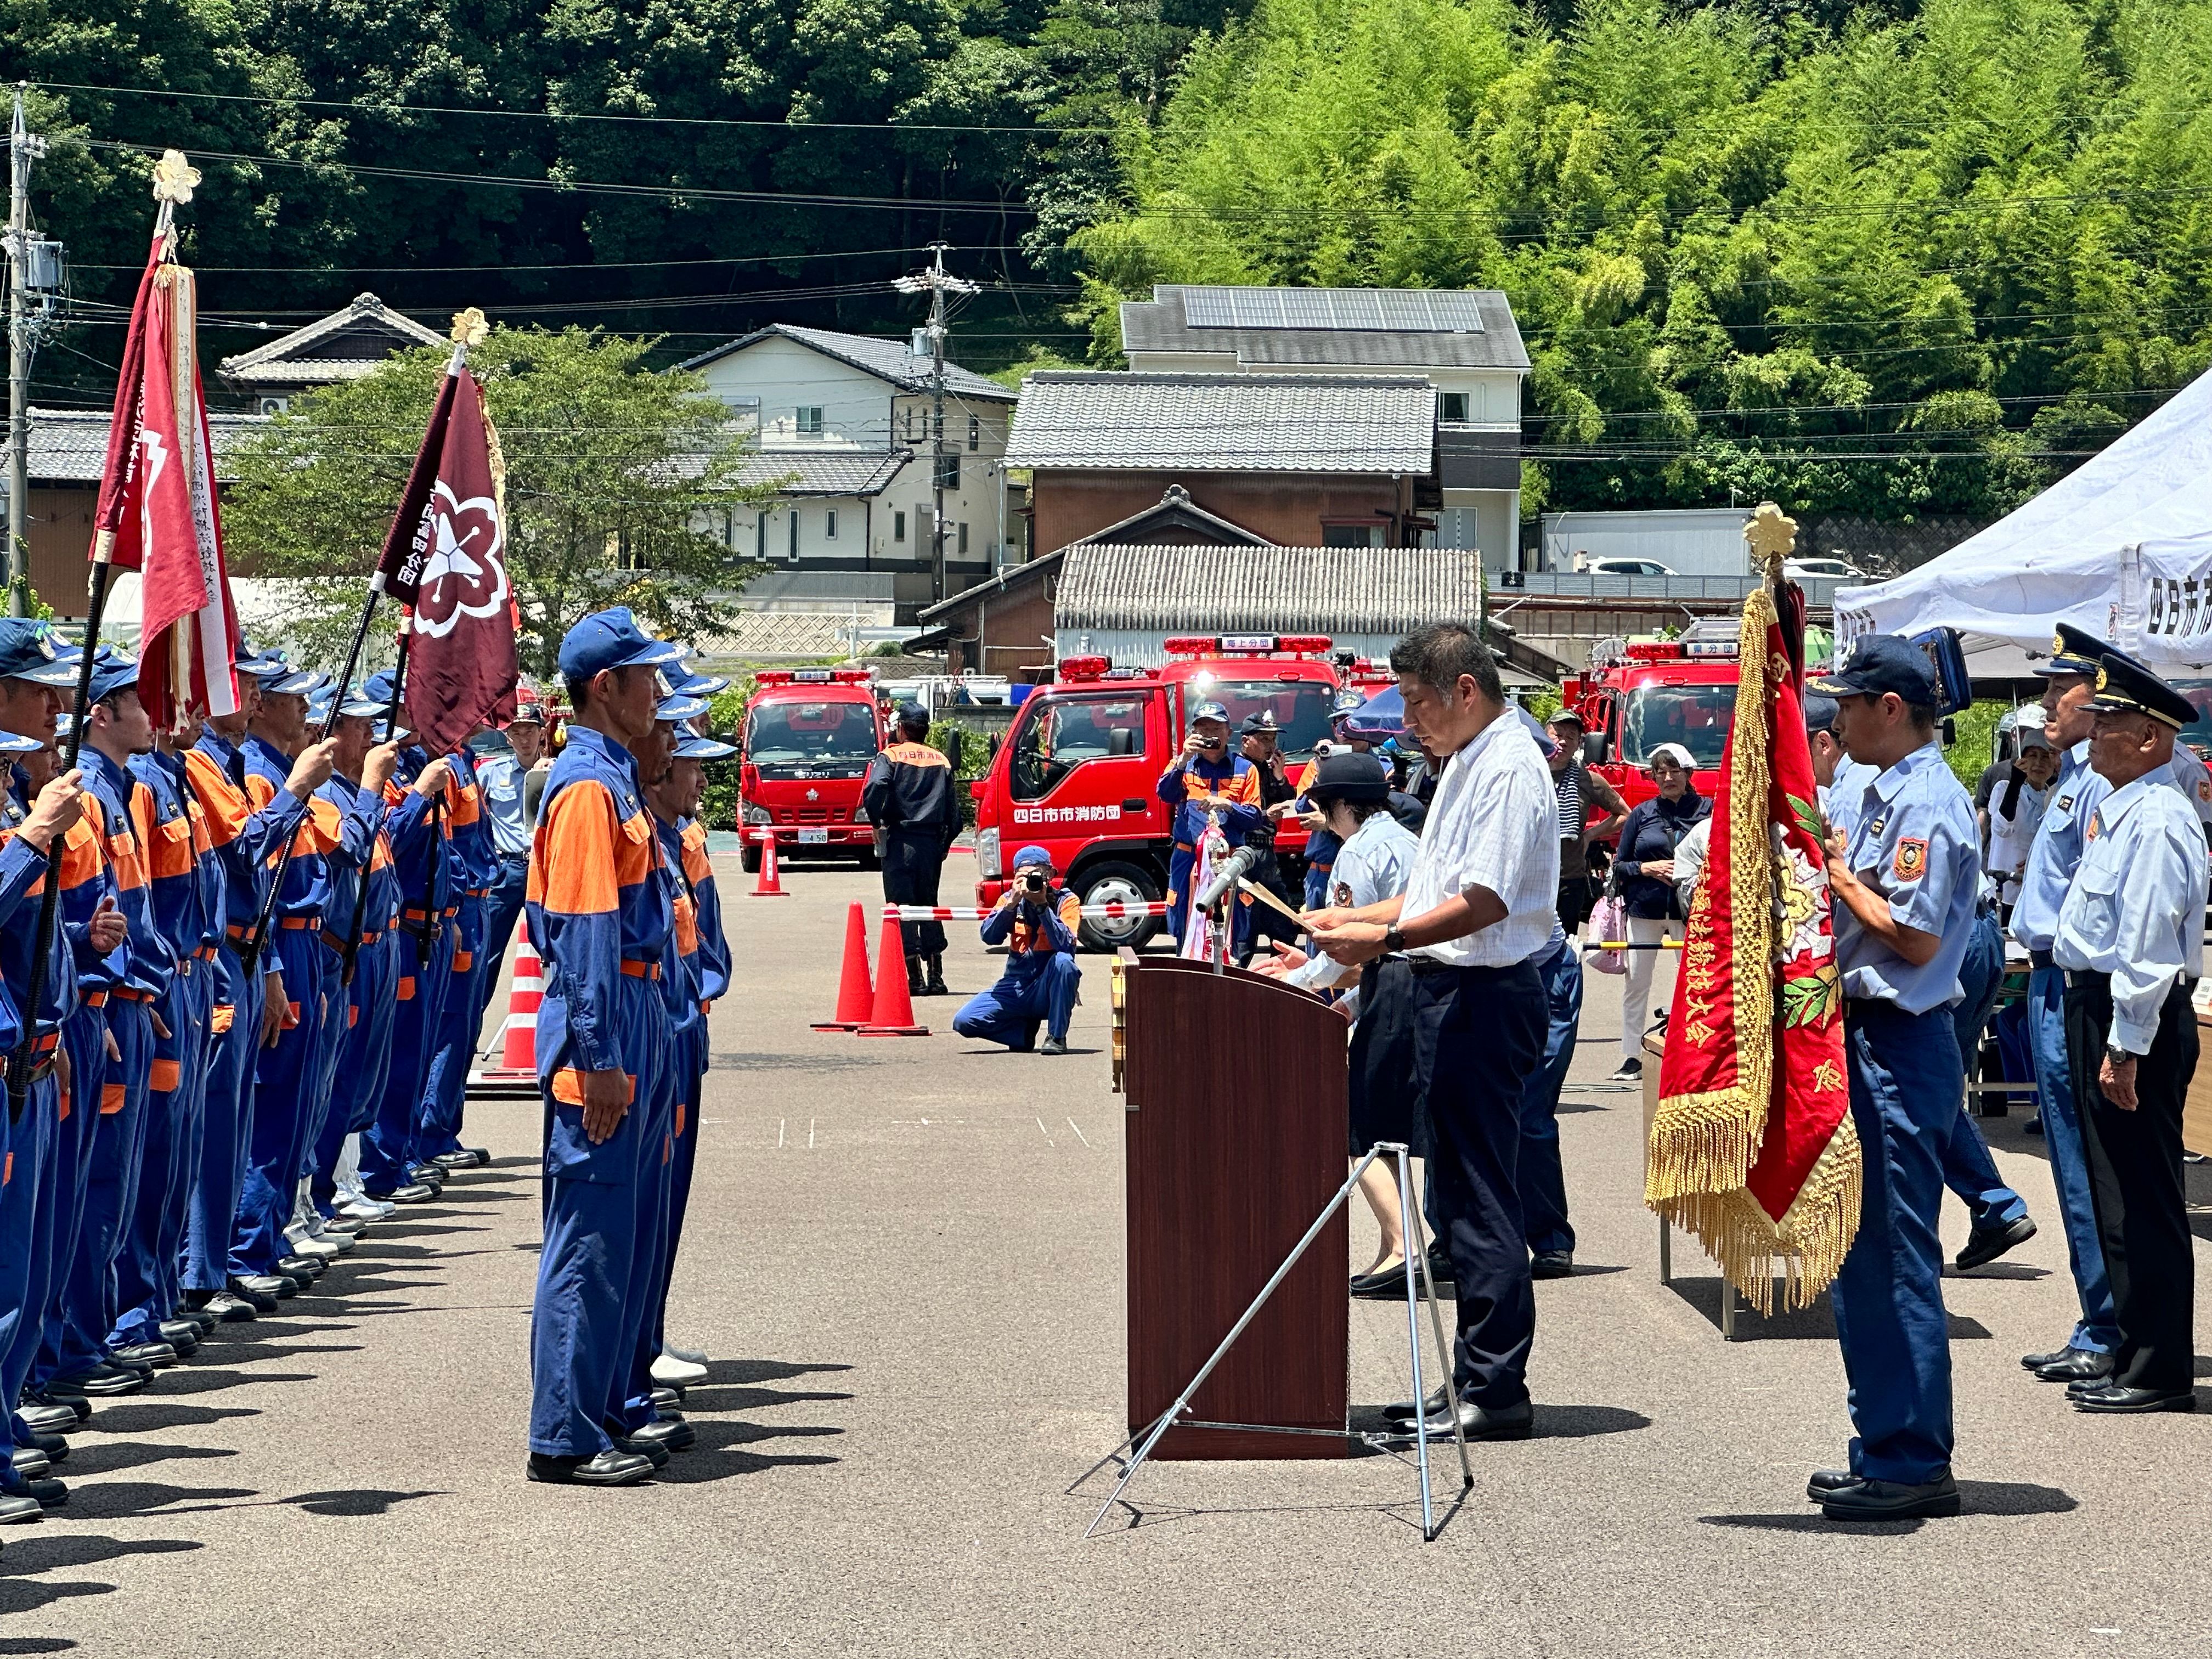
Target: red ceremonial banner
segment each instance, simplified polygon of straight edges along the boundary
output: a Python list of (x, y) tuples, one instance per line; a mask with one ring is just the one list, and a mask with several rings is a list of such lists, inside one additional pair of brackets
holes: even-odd
[(1729, 1280), (1764, 1312), (1771, 1310), (1774, 1271), (1785, 1273), (1787, 1304), (1802, 1307), (1832, 1280), (1856, 1231), (1862, 1155), (1849, 1113), (1841, 988), (1834, 953), (1821, 817), (1802, 712), (1802, 647), (1763, 589), (1747, 600), (1741, 634), (1737, 709), (1717, 797), (1707, 863), (1692, 908), (1661, 1072), (1661, 1098), (1650, 1142), (1646, 1202), (1699, 1237)]

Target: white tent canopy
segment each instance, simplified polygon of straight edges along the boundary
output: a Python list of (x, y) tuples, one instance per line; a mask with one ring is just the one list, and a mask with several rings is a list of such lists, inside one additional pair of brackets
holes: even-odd
[(2157, 664), (2212, 665), (2212, 376), (2205, 374), (2092, 459), (2002, 520), (1914, 571), (1879, 585), (1839, 589), (1834, 599), (1838, 644), (1872, 632), (1915, 633), (1942, 625), (2047, 650), (2054, 623), (2070, 623)]

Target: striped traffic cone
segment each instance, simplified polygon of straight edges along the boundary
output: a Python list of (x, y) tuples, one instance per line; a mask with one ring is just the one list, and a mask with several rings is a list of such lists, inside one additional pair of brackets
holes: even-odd
[(750, 896), (785, 896), (790, 895), (781, 886), (775, 834), (772, 829), (763, 828), (759, 834), (762, 853), (757, 883)]
[(896, 919), (887, 916), (883, 924), (872, 1011), (867, 1023), (860, 1026), (856, 1034), (866, 1036), (928, 1036), (928, 1029), (915, 1023), (905, 967), (902, 929)]
[(538, 1092), (535, 1054), (535, 1030), (543, 994), (542, 965), (525, 931), (515, 941), (509, 1012), (502, 1026), (502, 1054), (500, 1066), (471, 1072), (467, 1092), (484, 1097), (534, 1097)]

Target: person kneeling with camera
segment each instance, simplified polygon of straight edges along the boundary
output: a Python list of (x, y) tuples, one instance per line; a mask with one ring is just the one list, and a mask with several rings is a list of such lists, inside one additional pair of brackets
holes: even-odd
[(1032, 1049), (1041, 1024), (1046, 1030), (1043, 1054), (1062, 1054), (1081, 975), (1073, 957), (1080, 917), (1079, 901), (1054, 879), (1049, 854), (1032, 844), (1015, 854), (1013, 884), (981, 925), (981, 938), (987, 946), (1006, 943), (1010, 955), (1000, 981), (964, 1004), (953, 1019), (954, 1031), (962, 1036), (1000, 1043), (1018, 1053)]

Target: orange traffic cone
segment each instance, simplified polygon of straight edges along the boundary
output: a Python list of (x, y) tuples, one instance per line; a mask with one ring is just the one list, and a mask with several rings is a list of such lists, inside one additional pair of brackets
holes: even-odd
[(883, 925), (872, 1015), (855, 1034), (868, 1036), (928, 1036), (928, 1028), (915, 1024), (905, 968), (902, 930), (896, 920), (887, 917)]
[(762, 844), (762, 856), (756, 885), (750, 896), (790, 896), (781, 885), (775, 833), (772, 829), (763, 828), (758, 836)]
[(466, 1091), (472, 1095), (493, 1097), (534, 1097), (538, 1091), (535, 1056), (535, 1030), (543, 994), (542, 966), (525, 930), (515, 940), (509, 1012), (502, 1027), (502, 1054), (500, 1066), (472, 1071)]
[(864, 906), (857, 901), (850, 905), (836, 1007), (832, 1021), (814, 1024), (811, 1029), (818, 1031), (854, 1031), (872, 1021), (874, 1002), (866, 940)]

